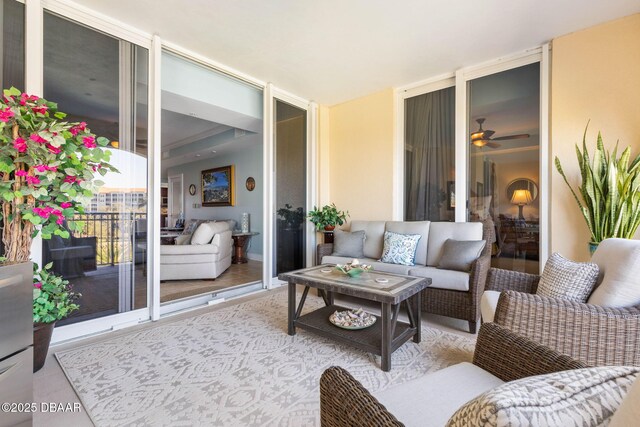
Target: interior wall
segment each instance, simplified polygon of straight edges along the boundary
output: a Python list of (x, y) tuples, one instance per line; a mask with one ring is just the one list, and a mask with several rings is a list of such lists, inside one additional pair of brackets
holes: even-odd
[[(262, 148), (262, 134), (256, 134), (239, 143), (241, 148), (232, 154), (224, 154), (216, 157), (182, 165), (168, 169), (167, 176), (183, 174), (185, 205), (185, 219), (232, 219), (236, 221), (239, 227), (242, 213), (250, 213), (250, 230), (261, 233), (252, 237), (248, 253), (249, 257), (262, 254), (263, 240), (263, 218), (262, 214), (263, 192), (264, 183), (262, 181), (263, 171)], [(235, 170), (235, 206), (227, 207), (202, 207), (201, 192), (201, 171), (234, 164)], [(249, 176), (254, 177), (256, 184), (255, 189), (251, 192), (246, 189), (245, 182)], [(188, 189), (191, 184), (195, 184), (197, 190), (194, 196), (190, 195)]]
[[(580, 143), (586, 124), (590, 120), (587, 136), (587, 146), (593, 153), (597, 132), (601, 130), (606, 148), (612, 149), (618, 139), (622, 148), (631, 145), (633, 157), (640, 152), (640, 50), (640, 13), (604, 24), (553, 39), (552, 48), (551, 105), (551, 149), (552, 159), (557, 155), (570, 182), (575, 186), (580, 182), (574, 144)], [(551, 162), (550, 166), (551, 182), (551, 250), (573, 259), (584, 260), (589, 258), (587, 245), (590, 235), (577, 205), (565, 183)]]
[[(391, 220), (393, 211), (392, 198), (394, 140), (394, 91), (390, 88), (383, 91), (330, 107), (329, 112), (330, 125), (329, 130), (329, 199), (327, 203), (332, 202), (341, 210), (349, 210), (351, 219), (366, 220)], [(321, 139), (320, 143), (327, 144), (326, 139)], [(320, 170), (321, 181), (324, 170)], [(319, 129), (324, 129), (322, 122)]]

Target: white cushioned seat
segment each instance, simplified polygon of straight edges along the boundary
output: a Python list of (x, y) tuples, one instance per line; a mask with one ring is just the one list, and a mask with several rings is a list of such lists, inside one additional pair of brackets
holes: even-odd
[(427, 254), (430, 225), (430, 221), (388, 221), (386, 224), (386, 231), (407, 235), (421, 235), (417, 245), (414, 260), (415, 265), (426, 265)]
[(469, 291), (469, 273), (465, 272), (450, 270), (439, 269), (435, 267), (420, 267), (418, 268), (412, 267), (408, 273), (412, 276), (432, 278), (432, 284), (429, 286), (433, 288), (461, 291)]
[(489, 290), (484, 292), (481, 298), (480, 306), (482, 319), (484, 323), (489, 323), (494, 321), (496, 309), (501, 292), (497, 291), (493, 291)]
[(612, 238), (601, 242), (592, 257), (592, 262), (598, 265), (602, 279), (601, 283), (595, 289), (587, 301), (590, 304), (607, 307), (614, 307), (631, 306), (640, 304), (640, 287), (638, 283), (640, 276), (640, 240)]
[(447, 239), (462, 240), (482, 240), (483, 236), (483, 224), (479, 222), (470, 222), (466, 223), (458, 222), (432, 222), (430, 225), (427, 256), (427, 261), (426, 265), (431, 266), (436, 266), (441, 259), (444, 244)]
[(216, 245), (208, 244), (206, 245), (161, 245), (161, 254), (165, 255), (182, 254), (180, 255), (203, 254), (211, 254), (220, 253), (220, 248)]
[(385, 221), (352, 221), (350, 230), (351, 232), (355, 231), (364, 230), (366, 236), (363, 249), (364, 255), (365, 257), (378, 260), (381, 257), (383, 248), (383, 242), (385, 227)]
[(464, 362), (443, 369), (414, 380), (383, 390), (373, 394), (397, 419), (408, 427), (441, 427), (445, 425), (450, 417), (464, 404), (485, 392), (504, 383), (503, 381), (479, 367), (468, 362)]

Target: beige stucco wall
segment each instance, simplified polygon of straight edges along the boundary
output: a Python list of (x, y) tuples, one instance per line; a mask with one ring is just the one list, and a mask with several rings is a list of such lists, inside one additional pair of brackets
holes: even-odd
[[(552, 158), (558, 156), (570, 181), (574, 184), (579, 183), (579, 172), (577, 166), (574, 144), (581, 141), (587, 121), (591, 120), (587, 136), (589, 149), (593, 150), (598, 130), (602, 132), (606, 147), (612, 148), (619, 139), (621, 147), (632, 146), (632, 155), (640, 154), (640, 13), (625, 18), (610, 22), (554, 39), (552, 46), (551, 109), (551, 148)], [(551, 164), (551, 249), (573, 259), (588, 259), (587, 243), (589, 239), (589, 232), (574, 200), (555, 167)]]
[[(326, 136), (326, 122), (328, 118), (328, 140), (321, 135), (320, 142), (321, 159), (329, 159), (320, 165), (319, 172), (321, 203), (334, 202), (339, 209), (350, 211), (350, 219), (373, 220), (390, 220), (392, 215), (393, 148), (394, 128), (394, 93), (391, 88), (380, 92), (320, 110), (320, 132)], [(328, 193), (321, 187), (328, 184)], [(321, 199), (326, 196), (328, 200)], [(328, 183), (326, 177), (328, 171)]]

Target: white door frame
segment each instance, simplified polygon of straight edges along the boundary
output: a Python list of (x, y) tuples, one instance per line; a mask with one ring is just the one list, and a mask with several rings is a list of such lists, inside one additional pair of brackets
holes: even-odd
[(453, 86), (456, 88), (455, 125), (455, 166), (456, 198), (455, 219), (458, 223), (467, 221), (468, 163), (468, 151), (467, 136), (469, 132), (467, 121), (468, 104), (467, 83), (471, 80), (537, 62), (540, 63), (540, 221), (540, 272), (550, 252), (550, 229), (549, 225), (550, 213), (550, 169), (549, 128), (550, 44), (545, 45), (522, 52), (460, 69), (454, 73), (446, 74), (397, 88), (395, 92), (396, 126), (394, 154), (394, 170), (393, 219), (404, 220), (404, 123), (405, 117), (404, 102), (407, 98)]

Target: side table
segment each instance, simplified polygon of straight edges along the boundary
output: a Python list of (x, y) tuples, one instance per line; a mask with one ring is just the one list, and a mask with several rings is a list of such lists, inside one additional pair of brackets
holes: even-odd
[(241, 232), (233, 232), (232, 236), (234, 243), (234, 255), (231, 263), (238, 264), (246, 263), (249, 261), (246, 257), (246, 250), (250, 241), (251, 237), (260, 234), (257, 232), (249, 232), (245, 233)]

